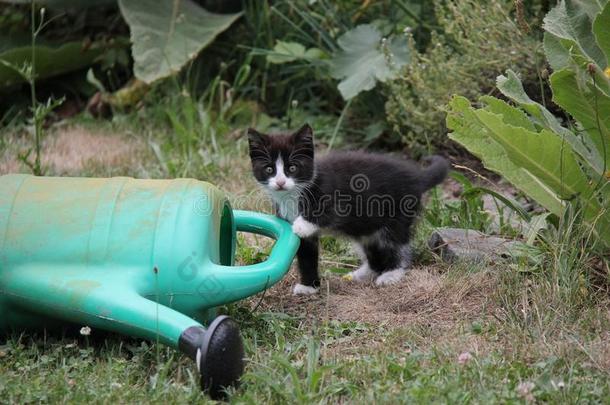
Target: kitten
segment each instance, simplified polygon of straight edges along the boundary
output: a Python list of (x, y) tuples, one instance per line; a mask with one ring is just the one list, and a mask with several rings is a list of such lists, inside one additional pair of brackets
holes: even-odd
[(420, 208), (421, 195), (427, 190), (441, 183), (448, 173), (449, 163), (444, 158), (437, 156), (430, 157), (428, 166), (423, 168), (412, 162), (384, 155), (358, 151), (332, 152), (314, 161), (314, 141), (311, 127), (306, 124), (291, 135), (266, 135), (249, 128), (248, 135), (251, 161), (254, 176), (269, 194), (273, 201), (276, 215), (292, 223), (293, 232), (302, 238), (297, 254), (301, 283), (294, 287), (293, 294), (311, 294), (317, 292), (320, 282), (318, 271), (318, 236), (321, 230), (346, 236), (352, 240), (363, 264), (348, 277), (361, 282), (374, 280), (377, 285), (393, 284), (403, 277), (412, 262), (409, 244), (412, 228)]

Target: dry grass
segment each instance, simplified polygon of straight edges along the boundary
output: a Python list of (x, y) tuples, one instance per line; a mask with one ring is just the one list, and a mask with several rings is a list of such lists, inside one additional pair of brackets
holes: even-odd
[(378, 287), (372, 283), (364, 284), (345, 280), (338, 276), (332, 275), (323, 280), (320, 294), (312, 296), (293, 296), (290, 292), (291, 286), (297, 282), (297, 273), (295, 269), (279, 283), (267, 292), (265, 306), (291, 314), (306, 314), (323, 321), (327, 314), (340, 321), (351, 321), (398, 327), (406, 325), (433, 323), (442, 329), (452, 326), (457, 322), (479, 318), (483, 309), (492, 305), (489, 300), (494, 286), (492, 272), (476, 272), (457, 279), (439, 271), (439, 266), (426, 266), (412, 269), (401, 283), (391, 286)]
[(401, 356), (408, 355), (414, 347), (425, 352), (441, 350), (451, 362), (456, 360), (460, 353), (467, 352), (482, 358), (494, 352), (503, 352), (504, 339), (493, 341), (483, 333), (476, 333), (471, 330), (474, 323), (485, 325), (493, 323), (497, 304), (495, 297), (498, 287), (498, 268), (472, 272), (457, 269), (453, 272), (442, 265), (414, 266), (402, 282), (394, 286), (378, 287), (373, 284), (361, 284), (343, 279), (337, 275), (328, 273), (323, 281), (320, 294), (315, 296), (292, 296), (291, 287), (298, 282), (298, 273), (295, 268), (279, 283), (266, 292), (263, 301), (260, 296), (248, 300), (251, 307), (257, 306), (259, 311), (282, 312), (300, 318), (306, 329), (315, 329), (323, 325), (339, 322), (348, 325), (363, 325), (366, 333), (349, 333), (345, 336), (327, 340), (322, 352), (324, 358), (343, 361), (356, 360), (368, 355), (375, 356), (380, 353)]
[[(42, 154), (42, 164), (47, 173), (55, 175), (79, 175), (83, 172), (93, 167), (102, 167), (107, 169), (137, 167), (146, 148), (145, 143), (136, 138), (129, 138), (102, 130), (93, 130), (78, 126), (72, 126), (54, 130), (44, 139)], [(0, 155), (0, 174), (23, 172), (29, 172), (17, 158), (18, 153), (27, 150), (27, 140), (22, 137), (9, 136), (9, 145)]]
[[(305, 323), (314, 325), (330, 321), (353, 322), (384, 330), (383, 336), (394, 331), (400, 336), (407, 330), (421, 332), (421, 340), (432, 339), (439, 343), (462, 348), (467, 347), (478, 352), (480, 346), (488, 346), (477, 336), (462, 337), (462, 326), (492, 317), (494, 311), (493, 292), (496, 287), (495, 274), (491, 271), (469, 273), (457, 278), (442, 272), (442, 266), (414, 267), (402, 282), (394, 286), (378, 287), (373, 284), (363, 284), (345, 280), (331, 273), (323, 280), (320, 294), (312, 296), (292, 296), (291, 287), (298, 282), (298, 272), (294, 269), (279, 283), (266, 292), (262, 303), (259, 296), (249, 300), (250, 305), (262, 311), (282, 312), (302, 318)], [(379, 345), (386, 345), (384, 339), (367, 336), (360, 339), (350, 338), (343, 341), (333, 349), (341, 353), (375, 349)]]

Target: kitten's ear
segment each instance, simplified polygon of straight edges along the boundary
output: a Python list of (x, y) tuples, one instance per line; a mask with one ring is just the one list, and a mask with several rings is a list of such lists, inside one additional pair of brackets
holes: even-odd
[(251, 148), (258, 147), (260, 147), (264, 145), (266, 141), (266, 135), (263, 134), (259, 132), (252, 128), (248, 128), (247, 133), (249, 144)]
[(310, 125), (306, 123), (292, 135), (297, 142), (304, 143), (309, 143), (313, 144), (313, 131)]
[(259, 160), (265, 160), (268, 158), (268, 154), (266, 144), (267, 144), (268, 136), (259, 132), (252, 128), (249, 128), (247, 131), (248, 140), (249, 144), (249, 152), (252, 162)]

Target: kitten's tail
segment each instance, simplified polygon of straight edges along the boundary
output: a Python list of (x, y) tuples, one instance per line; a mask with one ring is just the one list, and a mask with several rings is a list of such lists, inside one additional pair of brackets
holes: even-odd
[(450, 164), (447, 159), (437, 155), (435, 155), (424, 158), (424, 161), (428, 162), (428, 166), (422, 170), (422, 179), (424, 186), (424, 190), (427, 190), (443, 182), (447, 175), (450, 169)]

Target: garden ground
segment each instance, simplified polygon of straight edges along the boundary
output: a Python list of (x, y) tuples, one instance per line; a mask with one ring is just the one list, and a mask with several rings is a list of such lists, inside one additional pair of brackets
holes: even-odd
[[(357, 285), (340, 277), (358, 262), (346, 243), (329, 238), (323, 240), (322, 270), (325, 275), (320, 294), (312, 297), (292, 296), (289, 289), (298, 280), (294, 268), (279, 284), (253, 298), (221, 309), (239, 320), (246, 345), (248, 364), (241, 388), (230, 391), (230, 403), (323, 403), (536, 402), (570, 403), (585, 402), (610, 403), (610, 299), (585, 289), (578, 301), (568, 301), (547, 276), (523, 263), (467, 264), (446, 264), (426, 252), (425, 241), (430, 228), (423, 220), (417, 238), (417, 263), (406, 279), (396, 286), (380, 288), (373, 285)], [(11, 403), (54, 402), (160, 402), (179, 403), (208, 400), (198, 389), (196, 369), (190, 360), (168, 348), (152, 343), (110, 335), (94, 330), (89, 337), (74, 335), (13, 335), (0, 344), (0, 401)], [(98, 176), (123, 175), (142, 177), (167, 177), (166, 159), (150, 134), (87, 123), (55, 126), (46, 140), (42, 159), (50, 174)], [(251, 176), (244, 141), (239, 139), (231, 150), (208, 164), (199, 177), (220, 186), (232, 196), (259, 195)], [(0, 156), (0, 174), (23, 170), (16, 156), (26, 145), (21, 137), (8, 135)], [(242, 236), (239, 240), (238, 261), (249, 263), (264, 257), (270, 243), (264, 238)]]

